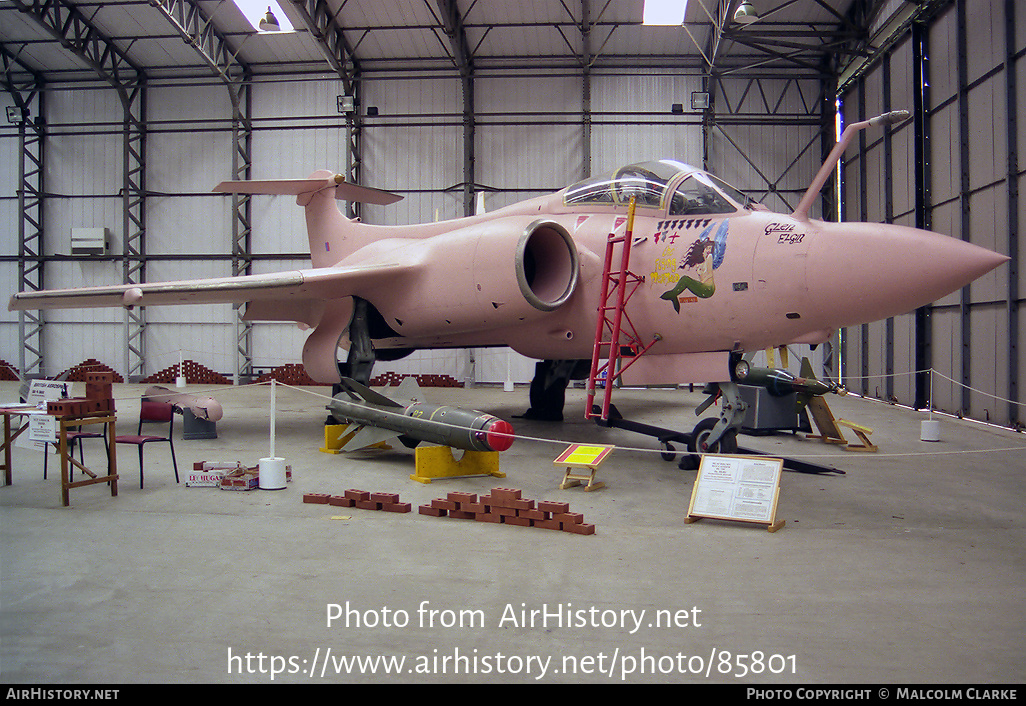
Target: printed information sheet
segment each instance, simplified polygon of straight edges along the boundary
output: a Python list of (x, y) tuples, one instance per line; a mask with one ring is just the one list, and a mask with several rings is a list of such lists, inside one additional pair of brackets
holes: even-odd
[(736, 520), (765, 523), (772, 523), (775, 512), (778, 486), (783, 464), (781, 459), (746, 456), (725, 456), (705, 455), (702, 459), (689, 510), (689, 516)]

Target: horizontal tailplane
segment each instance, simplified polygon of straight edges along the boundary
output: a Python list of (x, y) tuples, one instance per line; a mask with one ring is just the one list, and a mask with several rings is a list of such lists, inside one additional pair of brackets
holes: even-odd
[(403, 199), (401, 195), (373, 188), (361, 186), (345, 181), (341, 174), (300, 179), (230, 181), (223, 182), (214, 187), (213, 192), (224, 193), (273, 195), (293, 195), (298, 197), (334, 187), (335, 199), (377, 205), (389, 205)]

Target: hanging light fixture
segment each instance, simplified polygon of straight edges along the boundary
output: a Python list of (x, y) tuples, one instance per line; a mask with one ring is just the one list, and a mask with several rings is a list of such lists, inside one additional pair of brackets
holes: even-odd
[(748, 25), (760, 19), (752, 3), (746, 0), (740, 4), (734, 14), (734, 21), (740, 24)]
[(281, 30), (281, 27), (276, 17), (272, 12), (270, 7), (268, 7), (266, 14), (260, 21), (257, 28), (262, 31), (275, 32)]

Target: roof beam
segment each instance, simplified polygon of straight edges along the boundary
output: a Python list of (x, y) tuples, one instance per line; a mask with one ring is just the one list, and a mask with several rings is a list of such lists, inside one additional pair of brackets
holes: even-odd
[(214, 25), (211, 19), (205, 15), (195, 0), (151, 0), (151, 4), (159, 10), (177, 31), (183, 40), (190, 45), (217, 76), (231, 87), (240, 78), (232, 75), (236, 66), (245, 73), (246, 68), (232, 51), (226, 37)]
[(125, 88), (145, 80), (145, 72), (133, 63), (126, 54), (109, 38), (103, 35), (81, 12), (77, 7), (63, 0), (11, 0), (14, 6), (31, 17), (63, 46), (119, 91), (127, 104), (131, 99)]
[(338, 14), (332, 11), (326, 0), (293, 0), (293, 7), (306, 29), (317, 42), (318, 47), (333, 70), (341, 79), (347, 94), (354, 95), (354, 82), (360, 71), (359, 63), (355, 56), (354, 52), (345, 39), (342, 26), (338, 23)]

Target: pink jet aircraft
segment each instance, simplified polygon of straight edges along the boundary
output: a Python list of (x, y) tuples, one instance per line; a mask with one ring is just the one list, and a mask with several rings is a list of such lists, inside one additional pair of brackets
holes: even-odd
[[(672, 160), (626, 166), (611, 175), (587, 179), (562, 190), (481, 215), (421, 225), (383, 226), (353, 222), (341, 214), (335, 199), (386, 205), (402, 198), (394, 194), (351, 184), (329, 172), (317, 172), (307, 179), (221, 183), (217, 192), (294, 195), (306, 211), (312, 268), (251, 276), (17, 293), (9, 309), (33, 309), (245, 302), (246, 320), (292, 321), (311, 328), (302, 355), (306, 371), (320, 383), (339, 383), (343, 375), (367, 383), (374, 360), (394, 360), (416, 349), (505, 346), (540, 361), (531, 389), (531, 416), (560, 418), (567, 379), (589, 377), (602, 301), (607, 240), (626, 231), (631, 214), (630, 267), (642, 280), (625, 309), (645, 353), (630, 360), (623, 378), (630, 383), (717, 383), (712, 391), (723, 402), (719, 419), (703, 419), (695, 429), (693, 450), (731, 452), (744, 414), (734, 372), (742, 353), (794, 343), (818, 344), (828, 340), (837, 329), (906, 313), (957, 290), (1006, 261), (1007, 257), (944, 235), (895, 225), (826, 222), (808, 218), (808, 211), (857, 130), (906, 119), (903, 111), (849, 126), (792, 214), (774, 213), (705, 171)], [(338, 346), (349, 348), (348, 361), (338, 363)]]

